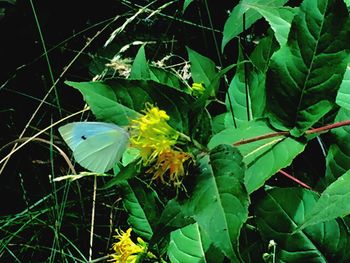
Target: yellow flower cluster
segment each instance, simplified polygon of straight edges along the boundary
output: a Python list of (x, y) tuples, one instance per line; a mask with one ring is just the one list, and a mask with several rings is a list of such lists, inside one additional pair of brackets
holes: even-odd
[[(154, 173), (152, 180), (160, 178), (163, 183), (171, 182), (176, 186), (181, 185), (181, 179), (185, 173), (183, 165), (185, 161), (189, 159), (190, 155), (175, 147), (180, 134), (170, 126), (167, 122), (170, 118), (165, 111), (158, 108), (150, 104), (146, 104), (146, 108), (144, 111), (144, 115), (137, 119), (132, 120), (131, 125), (131, 139), (130, 137), (131, 146), (139, 150), (144, 166), (154, 165), (147, 171)], [(169, 180), (165, 180), (164, 176), (169, 170)]]
[(154, 166), (147, 171), (154, 173), (152, 180), (153, 179), (160, 179), (162, 183), (167, 183), (164, 177), (165, 173), (169, 170), (169, 180), (174, 186), (179, 187), (181, 186), (182, 178), (185, 173), (183, 163), (191, 157), (188, 153), (183, 152), (170, 149), (161, 153), (158, 158)]
[(138, 243), (136, 244), (130, 239), (132, 228), (130, 228), (125, 232), (116, 230), (117, 234), (116, 236), (113, 236), (119, 240), (119, 241), (113, 244), (111, 248), (115, 251), (111, 255), (113, 262), (118, 263), (136, 263), (139, 257), (147, 251), (147, 243), (142, 240), (142, 239), (138, 237), (137, 239)]

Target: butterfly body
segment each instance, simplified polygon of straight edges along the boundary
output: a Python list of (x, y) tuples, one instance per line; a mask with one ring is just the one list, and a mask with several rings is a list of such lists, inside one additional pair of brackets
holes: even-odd
[(120, 160), (128, 145), (129, 139), (128, 133), (122, 128), (114, 124), (99, 122), (73, 122), (59, 128), (59, 132), (65, 141), (72, 150), (75, 160), (83, 167), (91, 171), (99, 173), (104, 173), (112, 168), (115, 163)]

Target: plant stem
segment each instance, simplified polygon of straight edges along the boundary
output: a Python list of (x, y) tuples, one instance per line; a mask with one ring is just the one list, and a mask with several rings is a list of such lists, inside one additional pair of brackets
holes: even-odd
[(241, 145), (246, 144), (257, 141), (269, 138), (271, 138), (279, 136), (288, 136), (290, 135), (289, 131), (280, 131), (282, 132), (277, 132), (266, 134), (251, 138), (247, 139), (245, 139), (238, 141), (233, 144), (233, 146), (237, 146)]
[(286, 177), (292, 180), (303, 187), (311, 190), (313, 189), (308, 185), (296, 178), (286, 172), (282, 170), (279, 171), (279, 172)]
[(326, 131), (337, 128), (350, 125), (350, 120), (347, 120), (343, 121), (337, 122), (333, 124), (331, 124), (317, 128), (311, 129), (306, 131), (305, 134), (311, 134), (318, 133)]
[[(256, 137), (251, 138), (238, 141), (233, 144), (233, 146), (237, 146), (265, 139), (270, 138), (281, 136), (286, 136), (286, 137), (290, 136), (290, 132), (288, 131), (279, 131), (281, 132), (276, 132), (258, 136)], [(305, 132), (306, 135), (314, 134), (315, 133), (319, 133), (331, 130), (337, 128), (350, 125), (350, 120), (344, 120), (346, 121), (342, 121), (331, 124), (317, 128), (310, 129), (306, 131)]]
[[(247, 139), (245, 139), (238, 141), (233, 144), (233, 146), (238, 146), (261, 140), (280, 136), (284, 136), (289, 137), (291, 132), (287, 131), (279, 131), (281, 132), (276, 132), (262, 135)], [(307, 135), (324, 132), (327, 131), (337, 128), (350, 125), (350, 120), (344, 120), (346, 121), (342, 121), (327, 125), (317, 128), (313, 128), (306, 131), (305, 132), (306, 136)], [(312, 190), (312, 188), (303, 182), (282, 170), (278, 171), (288, 178), (305, 188)]]

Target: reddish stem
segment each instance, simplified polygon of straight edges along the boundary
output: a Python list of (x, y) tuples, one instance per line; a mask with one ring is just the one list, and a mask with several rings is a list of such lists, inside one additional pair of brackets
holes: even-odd
[(327, 125), (322, 127), (311, 129), (306, 131), (305, 134), (309, 134), (318, 133), (325, 131), (331, 130), (332, 129), (350, 125), (350, 120), (345, 120), (347, 121), (342, 121), (332, 124)]
[[(279, 131), (281, 132), (276, 132), (258, 136), (256, 137), (251, 138), (238, 141), (233, 144), (233, 146), (237, 146), (265, 139), (270, 138), (281, 136), (290, 136), (290, 132), (288, 131)], [(350, 120), (345, 120), (347, 121), (342, 121), (332, 124), (324, 126), (317, 128), (310, 129), (304, 132), (308, 135), (311, 134), (318, 133), (341, 127), (350, 125)]]
[(313, 189), (308, 185), (296, 178), (286, 172), (282, 170), (278, 171), (283, 175), (292, 180), (303, 187), (308, 189), (311, 190)]
[[(256, 137), (241, 140), (234, 143), (233, 146), (237, 146), (269, 138), (271, 138), (279, 136), (290, 136), (290, 132), (288, 131), (279, 131), (281, 132), (276, 132), (258, 136)], [(324, 126), (317, 128), (310, 129), (306, 131), (305, 132), (306, 135), (327, 131), (344, 126), (346, 126), (350, 125), (350, 120), (344, 120), (346, 121), (342, 121)], [(282, 170), (278, 171), (288, 178), (305, 188), (312, 190), (312, 188), (303, 182)]]
[(265, 139), (280, 136), (288, 136), (290, 135), (289, 131), (283, 131), (279, 132), (276, 132), (263, 135), (247, 139), (244, 139), (240, 141), (234, 143), (233, 146), (237, 146), (250, 143), (253, 142)]

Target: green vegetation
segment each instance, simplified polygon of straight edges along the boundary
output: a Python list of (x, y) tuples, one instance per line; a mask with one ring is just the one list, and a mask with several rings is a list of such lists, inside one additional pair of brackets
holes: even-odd
[[(97, 10), (113, 13), (113, 18), (100, 17), (92, 24), (56, 43), (50, 38), (57, 33), (48, 30), (41, 21), (43, 17), (33, 2), (29, 1), (38, 40), (44, 53), (20, 67), (16, 65), (0, 85), (4, 103), (1, 110), (6, 137), (1, 138), (0, 183), (0, 262), (159, 262), (350, 262), (350, 215), (350, 92), (349, 77), (350, 2), (345, 0), (314, 0), (292, 1), (270, 0), (242, 0), (229, 6), (230, 14), (209, 1), (123, 1)], [(11, 16), (22, 4), (1, 0), (6, 3), (0, 10), (1, 23), (8, 27)], [(22, 109), (19, 100), (14, 107), (8, 94), (19, 94), (37, 105)], [(39, 76), (28, 91), (18, 89), (16, 85), (29, 85), (22, 73), (29, 76)], [(37, 63), (46, 70), (37, 74)], [(14, 117), (23, 112), (24, 122)], [(64, 66), (54, 61), (53, 57), (62, 59)], [(40, 85), (45, 87), (44, 92), (36, 90)]]

